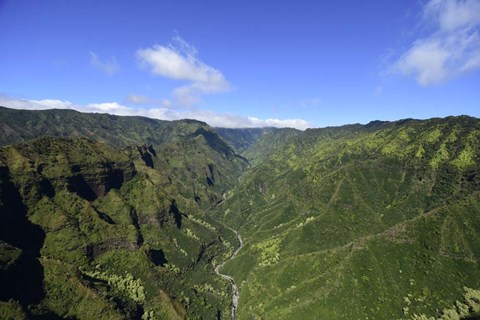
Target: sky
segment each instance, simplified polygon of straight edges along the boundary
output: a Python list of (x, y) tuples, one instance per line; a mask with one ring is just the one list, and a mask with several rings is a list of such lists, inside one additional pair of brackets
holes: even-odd
[(139, 115), (168, 120), (194, 118), (219, 127), (256, 127), (267, 126), (304, 128), (332, 126), (376, 120), (420, 119), (464, 114), (480, 118), (480, 0), (341, 0), (337, 1), (299, 0), (294, 1), (172, 0), (102, 1), (28, 0), (0, 0), (0, 105), (12, 108), (31, 109), (67, 108), (87, 112), (97, 112), (124, 115)]

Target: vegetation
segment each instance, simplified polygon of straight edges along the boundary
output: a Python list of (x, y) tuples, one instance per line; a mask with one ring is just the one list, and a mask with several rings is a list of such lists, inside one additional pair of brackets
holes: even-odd
[(413, 318), (415, 320), (447, 320), (470, 319), (474, 319), (480, 317), (480, 291), (465, 287), (464, 288), (465, 292), (464, 295), (463, 302), (455, 301), (455, 304), (450, 308), (442, 310), (440, 317), (428, 317), (424, 315), (414, 315)]
[(272, 128), (266, 127), (268, 128), (242, 128), (238, 129), (224, 128), (215, 128), (215, 130), (222, 138), (225, 141), (239, 154), (249, 149), (256, 144), (257, 141), (264, 135), (275, 131), (279, 129)]
[(0, 226), (0, 279), (2, 310), (6, 317), (20, 318), (24, 315), (29, 318), (92, 318), (100, 314), (109, 319), (155, 319), (214, 318), (221, 314), (229, 314), (230, 285), (213, 273), (212, 261), (231, 250), (222, 244), (222, 240), (235, 241), (235, 235), (210, 217), (207, 210), (221, 201), (223, 191), (232, 188), (246, 164), (245, 160), (238, 156), (210, 129), (201, 123), (187, 121), (189, 133), (181, 138), (155, 146), (135, 145), (120, 150), (101, 142), (82, 138), (69, 139), (48, 137), (41, 137), (19, 144), (11, 144), (0, 149), (0, 210), (3, 222)]
[(365, 126), (354, 125), (335, 128), (311, 129), (286, 139), (267, 133), (256, 145), (271, 145), (270, 141), (283, 141), (266, 156), (254, 147), (244, 152), (256, 165), (241, 177), (242, 183), (233, 189), (217, 214), (218, 219), (240, 231), (247, 243), (235, 260), (226, 264), (223, 272), (233, 275), (240, 287), (239, 319), (267, 318), (384, 319), (410, 319), (416, 314), (435, 316), (462, 298), (462, 287), (480, 288), (478, 263), (480, 215), (479, 152), (480, 126), (478, 120), (466, 116), (424, 121), (373, 122)]
[(214, 267), (231, 257), (239, 242), (230, 227), (239, 231), (246, 245), (222, 267), (221, 273), (232, 275), (239, 289), (238, 319), (474, 319), (479, 317), (480, 260), (480, 120), (467, 117), (387, 122), (300, 131), (292, 129), (213, 129), (198, 121), (163, 122), (144, 118), (86, 114), (66, 110), (20, 111), (1, 108), (0, 119), (0, 183), (0, 319), (88, 319), (100, 316), (109, 319), (230, 319), (232, 291), (230, 282), (215, 274)]
[(21, 142), (40, 136), (47, 136), (68, 138), (81, 137), (86, 137), (118, 147), (124, 147), (138, 144), (152, 145), (156, 146), (165, 143), (179, 141), (200, 127), (207, 127), (206, 124), (195, 120), (165, 121), (136, 116), (118, 116), (107, 114), (82, 113), (72, 110), (60, 110), (56, 109), (39, 111), (33, 110), (16, 110), (0, 107), (0, 146)]

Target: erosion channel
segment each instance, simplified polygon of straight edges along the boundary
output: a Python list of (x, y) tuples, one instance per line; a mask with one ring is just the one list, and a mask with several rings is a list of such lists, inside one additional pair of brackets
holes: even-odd
[(232, 287), (232, 301), (231, 316), (232, 320), (236, 319), (236, 313), (238, 305), (239, 295), (238, 287), (233, 277), (229, 276), (230, 275), (223, 274), (218, 270), (223, 267), (225, 263), (235, 258), (238, 253), (242, 248), (244, 244), (242, 239), (239, 233), (235, 230), (231, 229), (236, 235), (238, 239), (239, 243), (238, 247), (233, 253), (230, 257), (230, 258), (224, 261), (220, 264), (215, 267), (215, 273), (221, 277), (227, 280), (231, 283)]

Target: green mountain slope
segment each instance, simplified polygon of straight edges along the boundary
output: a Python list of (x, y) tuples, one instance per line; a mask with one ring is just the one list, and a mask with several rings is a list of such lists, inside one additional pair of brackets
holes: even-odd
[(159, 148), (140, 146), (119, 150), (102, 143), (80, 138), (71, 140), (46, 137), (0, 149), (0, 208), (2, 223), (0, 227), (0, 279), (2, 310), (16, 316), (26, 315), (30, 318), (72, 318), (85, 319), (100, 316), (111, 319), (181, 319), (186, 316), (212, 319), (222, 314), (229, 314), (230, 284), (213, 274), (213, 265), (233, 250), (235, 236), (212, 219), (206, 210), (221, 200), (223, 191), (231, 187), (246, 164), (212, 131), (201, 129), (180, 141), (166, 144)]
[(369, 124), (310, 130), (294, 137), (243, 176), (242, 183), (229, 193), (218, 214), (219, 219), (240, 230), (247, 244), (234, 260), (226, 265), (225, 272), (232, 274), (240, 285), (239, 318), (367, 319), (410, 319), (414, 313), (432, 315), (462, 299), (464, 286), (480, 289), (480, 239), (478, 231), (480, 227), (480, 121), (472, 118), (460, 117), (425, 121), (406, 120), (393, 123), (375, 122)]
[[(230, 319), (233, 290), (228, 276), (220, 277), (214, 268), (228, 259), (220, 273), (231, 276), (239, 289), (238, 319), (436, 319), (477, 319), (480, 315), (480, 291), (480, 252), (480, 120), (468, 117), (384, 122), (300, 131), (293, 129), (215, 129), (195, 120), (161, 121), (138, 117), (120, 117), (103, 114), (85, 114), (69, 110), (26, 111), (0, 108), (0, 201), (0, 318), (22, 319)], [(244, 241), (244, 247), (230, 260), (239, 243), (234, 230), (238, 230)]]

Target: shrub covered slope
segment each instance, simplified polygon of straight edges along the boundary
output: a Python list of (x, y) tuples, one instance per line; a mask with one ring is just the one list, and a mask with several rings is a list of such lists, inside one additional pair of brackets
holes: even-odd
[(2, 317), (90, 319), (100, 316), (110, 319), (173, 319), (194, 318), (213, 319), (229, 313), (231, 290), (229, 283), (214, 274), (213, 267), (230, 254), (236, 244), (235, 235), (212, 219), (208, 209), (221, 201), (223, 192), (232, 187), (247, 163), (239, 157), (205, 124), (187, 122), (190, 132), (174, 142), (165, 143), (155, 147), (143, 145), (132, 146), (119, 150), (101, 142), (80, 138), (69, 139), (42, 137), (19, 144), (9, 145), (0, 149), (0, 209), (2, 222), (0, 226), (0, 296)]
[[(236, 259), (227, 265), (225, 270), (234, 276), (240, 284), (241, 302), (239, 306), (239, 319), (273, 318), (290, 319), (411, 319), (415, 314), (438, 315), (439, 310), (452, 306), (455, 300), (461, 300), (464, 293), (463, 286), (480, 289), (480, 165), (480, 122), (467, 116), (423, 121), (373, 122), (365, 126), (358, 125), (308, 130), (287, 140), (242, 177), (242, 184), (230, 191), (217, 217), (239, 230), (247, 243)], [(257, 143), (270, 145), (279, 138), (267, 135)], [(262, 157), (260, 148), (255, 155), (250, 148), (250, 158), (257, 159)]]

